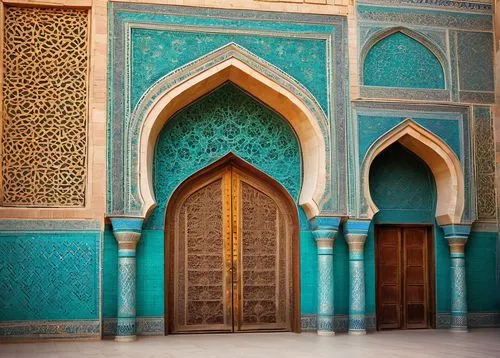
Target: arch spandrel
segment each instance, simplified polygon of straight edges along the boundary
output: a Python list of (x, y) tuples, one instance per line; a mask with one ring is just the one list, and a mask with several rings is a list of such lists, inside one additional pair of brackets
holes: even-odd
[(372, 162), (375, 158), (393, 143), (398, 142), (421, 158), (430, 168), (434, 177), (437, 192), (436, 219), (439, 225), (456, 224), (461, 222), (465, 204), (464, 183), (464, 174), (462, 166), (458, 158), (450, 147), (439, 138), (410, 119), (407, 119), (387, 133), (378, 138), (370, 147), (363, 161), (361, 169), (361, 180), (362, 192), (365, 202), (364, 213), (370, 220), (379, 210), (371, 196), (369, 184), (369, 173)]
[(327, 160), (329, 151), (328, 124), (327, 117), (313, 96), (295, 80), (280, 70), (235, 44), (230, 44), (199, 59), (164, 77), (148, 90), (134, 110), (125, 142), (131, 150), (125, 160), (126, 173), (125, 186), (126, 195), (125, 212), (147, 217), (155, 206), (152, 169), (155, 144), (158, 136), (165, 123), (178, 111), (224, 83), (229, 81), (234, 83), (288, 120), (298, 137), (302, 152), (303, 170), (304, 174), (299, 202), (309, 218), (320, 214), (320, 204), (325, 196), (329, 195), (326, 183), (331, 164)]

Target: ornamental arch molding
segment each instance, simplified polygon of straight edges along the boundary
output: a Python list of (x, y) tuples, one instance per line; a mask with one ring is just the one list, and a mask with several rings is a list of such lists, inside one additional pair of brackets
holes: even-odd
[(439, 225), (454, 224), (460, 224), (464, 208), (464, 176), (462, 166), (458, 158), (450, 147), (439, 138), (410, 119), (407, 119), (387, 133), (377, 139), (370, 147), (363, 161), (361, 171), (361, 178), (362, 192), (366, 201), (367, 216), (371, 219), (379, 210), (371, 196), (369, 184), (369, 175), (371, 164), (375, 158), (393, 143), (398, 142), (417, 155), (428, 165), (432, 172), (435, 180), (437, 192), (436, 219)]
[(329, 151), (328, 122), (325, 114), (311, 93), (295, 80), (280, 70), (235, 44), (229, 44), (163, 77), (146, 92), (131, 115), (129, 128), (124, 142), (130, 150), (125, 159), (125, 167), (128, 172), (125, 178), (125, 214), (147, 217), (156, 205), (155, 199), (152, 173), (155, 145), (161, 129), (174, 114), (224, 83), (230, 81), (237, 85), (278, 113), (289, 122), (298, 137), (302, 153), (303, 176), (299, 202), (308, 217), (317, 216), (320, 212), (320, 204), (325, 195), (330, 167), (327, 157)]

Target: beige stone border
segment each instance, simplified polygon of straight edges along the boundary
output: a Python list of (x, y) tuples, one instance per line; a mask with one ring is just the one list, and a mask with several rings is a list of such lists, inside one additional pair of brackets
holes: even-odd
[(420, 157), (430, 167), (435, 179), (437, 190), (437, 197), (436, 218), (439, 225), (454, 224), (460, 223), (464, 208), (464, 177), (461, 163), (451, 148), (439, 138), (410, 119), (407, 119), (373, 143), (366, 155), (362, 167), (362, 190), (368, 205), (368, 217), (372, 218), (379, 210), (372, 198), (369, 187), (369, 173), (372, 162), (378, 155), (393, 143), (398, 142)]
[(297, 134), (302, 150), (303, 172), (303, 182), (299, 199), (299, 203), (309, 218), (319, 215), (318, 203), (323, 195), (326, 187), (326, 145), (318, 121), (303, 102), (288, 90), (278, 84), (234, 57), (230, 57), (224, 61), (175, 85), (160, 96), (149, 108), (142, 126), (138, 144), (139, 150), (139, 190), (143, 202), (141, 214), (145, 217), (150, 213), (155, 206), (152, 171), (155, 145), (160, 131), (170, 118), (178, 111), (229, 80), (234, 83), (286, 118)]

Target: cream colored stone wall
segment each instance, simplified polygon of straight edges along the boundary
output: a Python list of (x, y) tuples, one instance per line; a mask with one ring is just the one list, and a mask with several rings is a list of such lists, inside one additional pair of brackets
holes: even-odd
[[(75, 8), (88, 8), (90, 12), (90, 49), (88, 114), (88, 148), (87, 163), (88, 167), (85, 206), (81, 208), (28, 208), (0, 207), (0, 218), (29, 219), (97, 219), (104, 223), (106, 186), (106, 116), (107, 68), (107, 0), (0, 0), (1, 9), (7, 5), (40, 6), (66, 6)], [(3, 50), (3, 34), (0, 38), (0, 46)], [(3, 29), (3, 22), (0, 27)]]

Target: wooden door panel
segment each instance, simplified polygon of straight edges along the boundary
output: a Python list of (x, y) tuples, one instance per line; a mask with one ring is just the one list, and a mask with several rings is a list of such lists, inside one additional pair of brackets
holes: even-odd
[(169, 259), (166, 312), (168, 319), (168, 332), (175, 333), (269, 331), (292, 331), (292, 319), (298, 316), (298, 305), (293, 305), (293, 288), (296, 272), (292, 273), (292, 261), (298, 257), (292, 246), (294, 233), (298, 228), (293, 203), (289, 198), (278, 195), (280, 189), (229, 164), (215, 169), (195, 178), (175, 193), (167, 210), (168, 221), (166, 255)]
[(379, 227), (377, 231), (377, 306), (378, 315), (377, 320), (379, 329), (389, 329), (400, 328), (401, 324), (401, 278), (400, 247), (401, 241), (400, 232), (397, 228), (389, 227)]
[(405, 324), (406, 328), (428, 328), (428, 302), (427, 298), (428, 294), (427, 265), (427, 228), (403, 228), (404, 248), (403, 253), (404, 257), (403, 260), (405, 264), (404, 295), (405, 316), (406, 320)]
[(227, 241), (229, 233), (226, 226), (228, 209), (224, 199), (224, 193), (229, 185), (228, 178), (221, 174), (208, 183), (197, 188), (183, 198), (178, 208), (176, 217), (177, 223), (174, 235), (174, 264), (175, 280), (173, 284), (173, 333), (203, 331), (207, 330), (216, 331), (232, 331), (232, 312), (230, 290), (230, 276), (228, 276), (226, 259)]
[(239, 248), (235, 253), (238, 284), (234, 285), (235, 291), (234, 302), (237, 302), (238, 312), (235, 316), (235, 331), (264, 330), (290, 330), (290, 316), (291, 312), (290, 299), (291, 280), (288, 263), (290, 259), (290, 235), (288, 231), (286, 216), (282, 208), (271, 196), (266, 187), (237, 171), (233, 171), (233, 221), (237, 218), (232, 240), (239, 242), (234, 246)]

